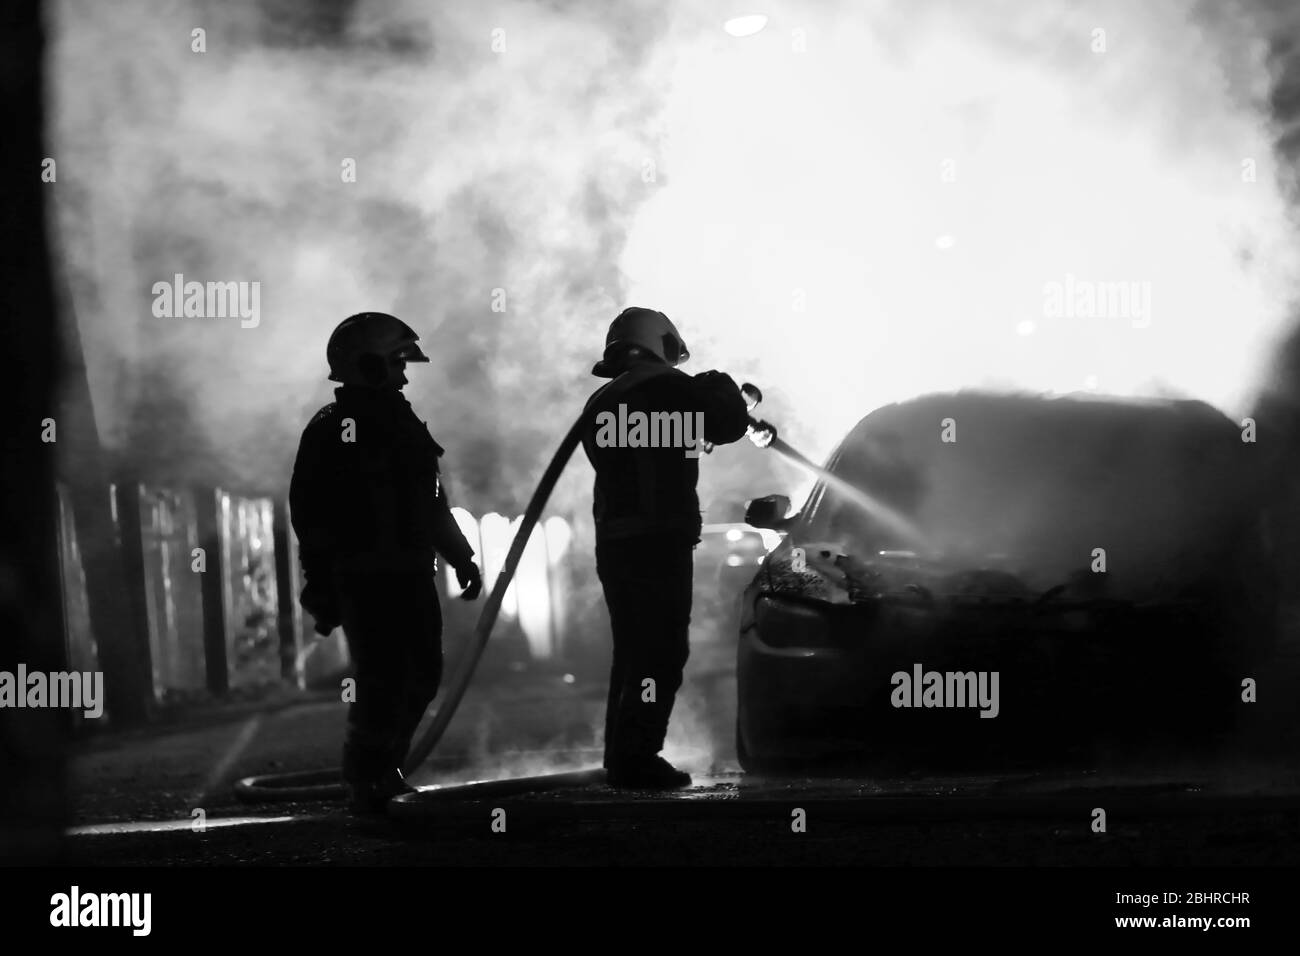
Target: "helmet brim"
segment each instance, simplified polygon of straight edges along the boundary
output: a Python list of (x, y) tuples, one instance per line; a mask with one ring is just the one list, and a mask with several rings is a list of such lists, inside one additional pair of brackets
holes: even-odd
[(429, 358), (419, 347), (417, 343), (410, 343), (397, 350), (396, 357), (407, 362), (421, 362), (425, 363), (430, 362)]

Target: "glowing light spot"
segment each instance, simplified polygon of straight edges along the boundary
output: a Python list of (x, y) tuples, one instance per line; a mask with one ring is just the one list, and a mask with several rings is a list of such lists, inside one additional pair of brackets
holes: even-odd
[(569, 673), (565, 673), (562, 678), (563, 682), (567, 684), (574, 684), (576, 679), (574, 674)]
[(738, 555), (729, 555), (726, 562), (729, 567), (740, 567), (743, 563), (743, 558)]
[(767, 16), (758, 14), (740, 16), (729, 19), (724, 23), (723, 28), (728, 34), (734, 37), (741, 38), (754, 35), (761, 31), (766, 25), (768, 20)]
[(731, 528), (726, 533), (726, 539), (730, 542), (739, 542), (743, 537), (743, 532), (739, 529)]
[[(64, 831), (71, 836), (97, 836), (136, 833), (152, 833), (192, 831), (194, 820), (188, 817), (180, 820), (148, 821), (144, 822), (123, 822), (86, 825), (72, 827)], [(319, 818), (309, 816), (245, 817), (207, 819), (204, 825), (206, 829), (211, 829), (269, 824), (286, 823)]]

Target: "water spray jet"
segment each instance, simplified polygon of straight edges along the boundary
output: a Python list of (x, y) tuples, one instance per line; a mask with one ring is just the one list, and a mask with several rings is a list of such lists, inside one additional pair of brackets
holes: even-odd
[[(902, 514), (861, 489), (818, 465), (779, 436), (776, 427), (751, 415), (748, 436), (758, 447), (771, 449), (789, 461), (810, 472), (848, 501), (905, 538), (918, 551), (929, 550), (929, 544), (922, 532)], [(751, 411), (763, 400), (761, 390), (749, 383), (745, 383), (741, 389)]]

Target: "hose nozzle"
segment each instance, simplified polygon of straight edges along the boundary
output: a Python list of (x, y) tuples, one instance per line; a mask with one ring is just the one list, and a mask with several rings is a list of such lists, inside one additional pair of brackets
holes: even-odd
[(776, 427), (765, 421), (751, 418), (749, 427), (746, 434), (755, 445), (760, 448), (767, 448), (776, 440), (778, 435)]

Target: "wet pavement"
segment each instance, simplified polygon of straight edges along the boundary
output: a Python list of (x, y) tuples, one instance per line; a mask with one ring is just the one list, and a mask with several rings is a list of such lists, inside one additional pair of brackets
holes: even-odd
[[(355, 817), (336, 798), (248, 803), (236, 796), (235, 781), (248, 776), (335, 767), (347, 709), (334, 692), (286, 693), (260, 705), (217, 709), (196, 719), (82, 741), (69, 765), (74, 800), (63, 862), (75, 865), (660, 865), (1295, 865), (1300, 862), (1300, 768), (1295, 697), (1273, 693), (1243, 721), (1237, 734), (1196, 755), (1182, 756), (1158, 743), (1094, 752), (1083, 762), (958, 768), (920, 761), (914, 754), (837, 777), (750, 776), (740, 772), (730, 746), (734, 679), (723, 671), (700, 668), (685, 691), (666, 753), (696, 775), (692, 788), (666, 793), (620, 791), (605, 786), (600, 775), (534, 778), (596, 767), (605, 687), (599, 682), (534, 676), (471, 689), (431, 762), (411, 779), (423, 793), (391, 803), (386, 817)], [(1098, 808), (1106, 812), (1104, 833), (1094, 828)]]
[[(385, 817), (358, 817), (332, 801), (248, 805), (208, 816), (200, 829), (191, 818), (82, 827), (69, 839), (68, 864), (184, 865), (471, 865), (749, 864), (901, 865), (1294, 865), (1300, 862), (1300, 774), (1254, 767), (1250, 786), (1242, 775), (1180, 773), (1123, 777), (1088, 771), (1003, 775), (921, 775), (892, 779), (757, 778), (735, 772), (699, 776), (688, 789), (666, 793), (611, 790), (593, 770), (584, 784), (572, 774), (470, 784), (435, 785), (391, 803)], [(1097, 807), (1106, 811), (1106, 832), (1093, 831)]]
[[(419, 804), (419, 798), (406, 798), (411, 813), (391, 812), (389, 818), (359, 818), (332, 804), (281, 805), (228, 818), (210, 818), (201, 832), (188, 819), (81, 833), (70, 840), (67, 862), (75, 864), (181, 865), (407, 865), (814, 864), (837, 865), (1294, 865), (1300, 861), (1300, 803), (1293, 794), (1204, 798), (1192, 790), (1086, 788), (1065, 792), (1010, 795), (990, 783), (969, 788), (933, 780), (912, 782), (908, 793), (855, 781), (791, 781), (752, 783), (733, 778), (709, 779), (674, 796), (616, 793), (600, 785), (578, 790)], [(1092, 832), (1092, 811), (1099, 805), (1108, 811), (1106, 833)]]

